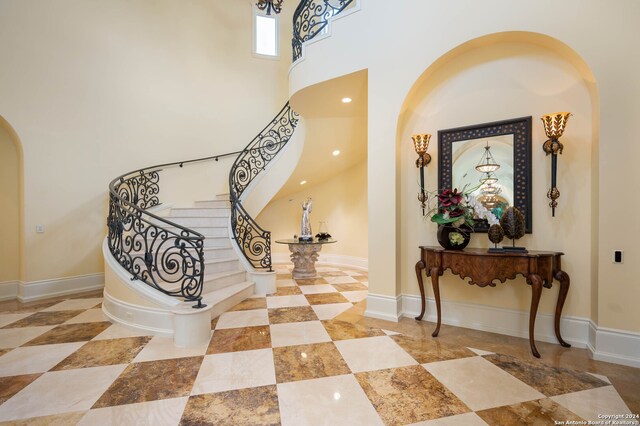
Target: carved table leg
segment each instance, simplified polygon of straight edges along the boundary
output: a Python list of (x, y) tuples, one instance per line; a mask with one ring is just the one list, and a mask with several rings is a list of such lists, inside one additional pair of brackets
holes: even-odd
[(535, 323), (537, 311), (541, 295), (543, 283), (541, 277), (535, 274), (533, 274), (528, 276), (528, 281), (531, 285), (532, 293), (531, 307), (530, 311), (529, 324), (529, 337), (531, 349), (532, 354), (537, 358), (540, 358), (540, 355), (535, 345), (534, 334)]
[(315, 263), (318, 258), (318, 253), (321, 249), (321, 244), (310, 244), (289, 244), (289, 249), (291, 253), (290, 257), (294, 265), (292, 272), (292, 277), (295, 279), (315, 278), (317, 274), (315, 267)]
[(560, 322), (561, 314), (568, 292), (570, 285), (570, 280), (569, 275), (563, 271), (559, 271), (555, 274), (555, 278), (559, 281), (561, 286), (560, 289), (557, 302), (554, 321), (555, 334), (561, 346), (566, 347), (571, 347), (571, 345), (565, 342), (562, 338), (560, 332)]
[(432, 337), (437, 337), (440, 329), (441, 323), (441, 306), (439, 288), (439, 275), (440, 270), (436, 266), (430, 270), (431, 279), (437, 311), (437, 326), (433, 333), (432, 332)]
[(425, 313), (425, 298), (426, 300), (423, 281), (422, 274), (422, 270), (425, 269), (425, 264), (421, 260), (416, 263), (415, 268), (418, 283), (421, 296), (421, 313), (414, 319), (418, 320), (422, 320)]

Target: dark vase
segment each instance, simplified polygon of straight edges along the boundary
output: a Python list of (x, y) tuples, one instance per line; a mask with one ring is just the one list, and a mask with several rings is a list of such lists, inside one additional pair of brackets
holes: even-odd
[[(470, 237), (472, 230), (468, 225), (462, 225), (461, 227), (457, 228), (450, 225), (438, 225), (437, 238), (440, 245), (444, 248), (448, 250), (462, 250), (468, 245), (470, 241)], [(450, 233), (454, 233), (452, 232), (457, 232), (461, 234), (463, 238), (462, 243), (458, 244), (452, 244), (450, 240)]]

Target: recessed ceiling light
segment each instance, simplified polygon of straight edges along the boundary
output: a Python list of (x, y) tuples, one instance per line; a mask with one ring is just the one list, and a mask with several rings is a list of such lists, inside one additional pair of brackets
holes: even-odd
[(343, 99), (342, 97), (342, 102), (345, 103), (349, 103), (353, 100), (352, 99), (348, 97), (344, 97)]
[(338, 156), (340, 154), (340, 150), (334, 150), (332, 153), (333, 156)]
[(307, 183), (307, 181), (306, 180), (302, 180), (300, 183), (300, 185), (303, 185)]

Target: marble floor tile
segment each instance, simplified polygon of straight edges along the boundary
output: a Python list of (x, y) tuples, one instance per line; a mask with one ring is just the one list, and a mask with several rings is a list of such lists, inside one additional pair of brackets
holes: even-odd
[(211, 320), (211, 329), (214, 330), (215, 330), (215, 329), (217, 325), (218, 319), (219, 321), (219, 316)]
[(259, 326), (228, 329), (221, 329), (214, 331), (213, 336), (209, 343), (206, 353), (208, 355), (221, 353), (243, 351), (267, 348), (271, 348), (271, 338), (269, 326)]
[(316, 269), (318, 272), (323, 274), (324, 275), (347, 275), (339, 268), (328, 266), (317, 266)]
[(299, 345), (315, 343), (328, 342), (332, 340), (320, 321), (305, 321), (305, 322), (274, 324), (270, 325), (272, 347), (277, 347)]
[(543, 399), (544, 395), (481, 357), (466, 358), (422, 364), (424, 367), (468, 406), (475, 411), (537, 399)]
[(292, 307), (269, 309), (268, 312), (270, 324), (275, 324), (310, 321), (316, 321), (319, 319), (311, 306), (302, 306), (298, 307)]
[(312, 305), (312, 308), (320, 320), (327, 320), (332, 319), (347, 310), (352, 308), (353, 304), (349, 302), (344, 303), (337, 303), (316, 305)]
[(6, 348), (4, 349), (0, 349), (0, 357), (9, 352), (14, 349), (12, 348)]
[(598, 374), (592, 373), (587, 373), (607, 383), (607, 384), (611, 384), (611, 381), (606, 376)]
[(368, 295), (368, 290), (364, 290), (360, 291), (345, 291), (340, 293), (348, 300), (353, 303), (356, 303), (366, 299)]
[(44, 374), (15, 395), (0, 407), (0, 420), (9, 420), (86, 410), (90, 408), (100, 396), (119, 375), (125, 369), (126, 365), (117, 365), (65, 371), (49, 372)]
[(420, 365), (406, 367), (365, 372), (355, 374), (356, 379), (375, 408), (377, 412), (386, 424), (405, 424), (465, 413), (471, 410), (452, 393), (448, 390)]
[[(196, 357), (182, 358), (143, 362), (135, 362), (128, 365), (122, 373), (100, 397), (91, 408), (100, 408), (135, 403), (188, 396), (198, 373), (203, 357)], [(108, 367), (95, 367), (99, 369)], [(74, 371), (84, 371), (82, 370), (70, 370)]]
[(372, 405), (353, 375), (344, 375), (278, 384), (278, 395), (281, 417), (283, 425), (382, 425), (382, 422)]
[(138, 337), (104, 340), (97, 340), (88, 342), (75, 352), (70, 355), (51, 369), (53, 371), (102, 366), (124, 364), (128, 364), (132, 362), (137, 355), (151, 339), (150, 335), (143, 337)]
[(180, 426), (222, 425), (227, 426), (250, 425), (280, 425), (280, 418), (276, 385), (266, 386), (191, 396), (188, 401), (180, 422)]
[(350, 284), (332, 284), (332, 286), (336, 289), (341, 292), (350, 291), (367, 291), (368, 287), (360, 283), (352, 283)]
[(30, 313), (12, 313), (8, 314), (0, 314), (0, 328), (1, 328), (12, 323), (24, 318), (30, 315)]
[(617, 415), (632, 414), (613, 386), (606, 386), (593, 389), (551, 397), (553, 401), (561, 405), (586, 420), (591, 421), (603, 420), (598, 415)]
[(29, 418), (21, 420), (15, 420), (8, 422), (0, 422), (0, 426), (52, 426), (63, 426), (76, 425), (85, 414), (85, 411), (80, 411), (78, 412), (74, 412)]
[(341, 293), (337, 292), (333, 293), (318, 294), (304, 295), (308, 301), (310, 305), (328, 304), (345, 303), (349, 302)]
[(78, 422), (78, 426), (114, 426), (137, 425), (170, 426), (174, 426), (179, 423), (182, 413), (187, 403), (188, 397), (182, 397), (180, 398), (174, 398), (110, 407), (94, 409), (87, 412)]
[(324, 278), (317, 277), (319, 278), (299, 279), (295, 279), (296, 284), (300, 286), (315, 285), (325, 285), (329, 284), (327, 280)]
[(511, 425), (547, 425), (561, 424), (562, 422), (573, 421), (579, 423), (583, 419), (550, 399), (546, 398), (545, 399), (529, 401), (516, 404), (489, 409), (475, 412), (476, 414), (488, 424), (492, 426)]
[(381, 329), (377, 329), (362, 325), (338, 320), (326, 320), (321, 322), (333, 341), (378, 336), (384, 336), (385, 334)]
[(382, 330), (386, 335), (391, 336), (399, 335), (402, 333), (394, 332), (396, 331), (382, 329)]
[(476, 356), (478, 355), (464, 347), (446, 344), (436, 340), (431, 340), (411, 337), (403, 335), (396, 335), (391, 338), (421, 364), (439, 361)]
[(285, 296), (296, 295), (300, 295), (303, 293), (302, 292), (298, 286), (294, 285), (293, 286), (287, 287), (278, 287), (276, 293), (273, 294), (273, 296)]
[(334, 342), (349, 367), (354, 373), (375, 370), (400, 367), (419, 364), (414, 359), (388, 336), (364, 338), (338, 341)]
[(65, 358), (80, 348), (85, 343), (79, 342), (71, 343), (26, 347), (22, 347), (14, 349), (10, 352), (0, 357), (0, 376), (12, 376), (36, 373), (46, 372)]
[(229, 311), (240, 311), (247, 310), (262, 309), (266, 308), (266, 298), (262, 297), (255, 298), (248, 298), (231, 308)]
[(110, 321), (108, 317), (103, 313), (101, 308), (95, 308), (93, 309), (89, 309), (85, 311), (73, 318), (72, 318), (64, 323), (67, 324), (86, 323), (91, 322), (99, 322)]
[(353, 278), (360, 283), (368, 287), (368, 276), (352, 276), (352, 278)]
[(24, 344), (24, 346), (30, 346), (77, 342), (84, 341), (88, 341), (92, 339), (112, 325), (110, 322), (94, 322), (92, 323), (70, 324), (62, 324), (46, 332)]
[(113, 324), (98, 335), (92, 340), (102, 340), (122, 338), (131, 337), (135, 337), (150, 336), (151, 334), (143, 330), (136, 330), (132, 328), (129, 328), (119, 324)]
[(0, 349), (13, 348), (20, 346), (54, 328), (56, 326), (38, 326), (36, 327), (26, 327), (18, 328), (0, 329)]
[(63, 301), (42, 310), (42, 312), (60, 311), (71, 310), (84, 310), (88, 309), (93, 308), (97, 305), (102, 302), (103, 298), (83, 298), (81, 299), (71, 299)]
[(317, 378), (347, 374), (351, 373), (347, 365), (333, 343), (317, 343), (319, 344), (304, 345), (273, 348), (275, 370), (277, 383), (305, 380)]
[(267, 306), (269, 309), (286, 307), (303, 306), (308, 306), (309, 304), (307, 300), (304, 295), (287, 295), (285, 296), (271, 296), (267, 298)]
[(334, 287), (328, 284), (317, 284), (313, 285), (309, 285), (301, 286), (300, 288), (303, 294), (315, 294), (332, 293), (338, 291)]
[(333, 285), (336, 284), (343, 284), (358, 283), (358, 282), (355, 278), (348, 276), (344, 275), (346, 276), (340, 276), (326, 277), (325, 279), (328, 283)]
[(553, 396), (585, 390), (609, 385), (607, 383), (587, 373), (579, 372), (564, 368), (558, 368), (549, 366), (539, 361), (520, 360), (512, 356), (497, 354), (484, 356), (484, 358), (517, 378), (547, 396)]
[(183, 348), (175, 346), (173, 338), (158, 336), (154, 336), (137, 355), (133, 361), (136, 362), (163, 360), (188, 357), (194, 357), (206, 354), (209, 343), (208, 342), (189, 348)]
[(279, 287), (289, 287), (296, 286), (296, 282), (291, 278), (291, 274), (288, 274), (288, 278), (284, 279), (277, 278), (276, 282), (276, 286)]
[(1, 328), (4, 329), (13, 328), (30, 327), (56, 325), (59, 325), (83, 312), (85, 310), (74, 310), (72, 311), (40, 312), (34, 313), (20, 320), (11, 323)]
[(478, 349), (469, 347), (467, 349), (471, 350), (471, 351), (480, 356), (487, 355), (491, 355), (495, 353)]
[(236, 328), (263, 325), (268, 325), (269, 323), (267, 309), (259, 309), (253, 310), (231, 312), (226, 312), (221, 315), (220, 316), (215, 329)]
[(210, 355), (205, 356), (190, 394), (192, 395), (217, 392), (276, 384), (273, 354), (271, 348)]
[[(478, 415), (473, 412), (461, 414), (447, 417), (444, 417), (437, 419), (418, 422), (412, 424), (409, 426), (487, 426), (487, 423), (482, 420)], [(508, 426), (506, 425), (499, 425), (502, 426)]]
[(4, 377), (0, 377), (0, 405), (2, 404), (13, 396), (18, 392), (35, 380), (40, 377), (42, 373), (38, 373), (32, 374)]

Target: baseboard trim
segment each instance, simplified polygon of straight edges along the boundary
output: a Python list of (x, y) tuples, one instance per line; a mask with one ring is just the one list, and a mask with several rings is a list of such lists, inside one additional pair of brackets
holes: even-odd
[(587, 347), (591, 355), (595, 360), (609, 362), (640, 368), (640, 333), (633, 332), (603, 327), (599, 327), (591, 321), (589, 336), (590, 340)]
[[(317, 265), (327, 266), (328, 265), (343, 266), (359, 270), (368, 270), (368, 259), (352, 256), (332, 254), (320, 254), (316, 264)], [(288, 253), (272, 253), (272, 260), (274, 264), (291, 264), (290, 256)]]
[(393, 296), (381, 295), (369, 293), (367, 297), (365, 316), (394, 322), (398, 322), (401, 317), (401, 296)]
[(46, 280), (23, 282), (19, 283), (17, 298), (19, 301), (24, 303), (54, 297), (61, 296), (102, 289), (104, 286), (104, 273), (95, 273), (86, 275)]
[(0, 282), (0, 301), (11, 300), (16, 299), (18, 295), (20, 283), (19, 281), (7, 281), (3, 282)]

